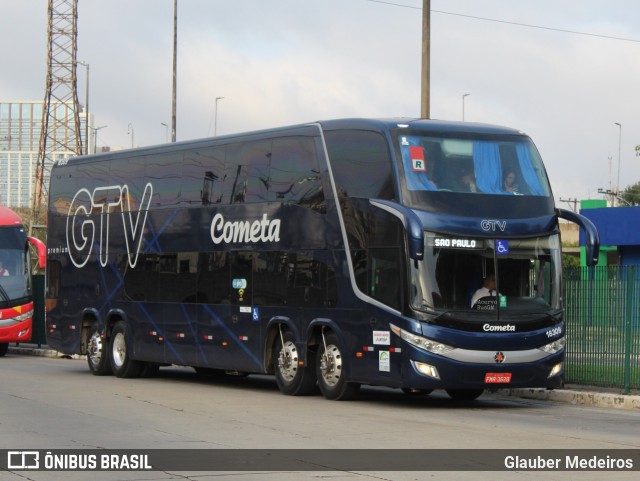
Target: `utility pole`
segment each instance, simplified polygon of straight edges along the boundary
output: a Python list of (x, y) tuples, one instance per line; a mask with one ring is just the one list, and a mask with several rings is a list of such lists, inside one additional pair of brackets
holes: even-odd
[(421, 118), (430, 119), (430, 0), (423, 0), (422, 45), (422, 59), (421, 82)]
[(569, 199), (564, 199), (560, 198), (559, 201), (562, 202), (568, 203), (569, 205), (573, 204), (573, 212), (578, 213), (577, 204), (578, 204), (578, 200), (577, 198)]
[(177, 90), (177, 0), (174, 0), (174, 23), (173, 46), (173, 77), (172, 100), (172, 115), (171, 138), (171, 142), (176, 142), (176, 108), (177, 100), (176, 102)]

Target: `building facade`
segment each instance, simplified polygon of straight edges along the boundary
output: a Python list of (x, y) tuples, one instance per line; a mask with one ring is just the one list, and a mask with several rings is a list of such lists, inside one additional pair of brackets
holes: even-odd
[[(9, 207), (31, 207), (34, 188), (39, 147), (41, 134), (44, 105), (44, 101), (0, 101), (0, 203)], [(72, 105), (51, 103), (56, 113), (57, 118), (67, 118), (72, 122)], [(82, 111), (80, 115), (82, 141), (85, 146), (85, 129), (86, 115)], [(54, 152), (52, 160), (56, 161), (60, 158), (64, 158), (73, 154), (67, 151)], [(44, 181), (47, 186), (50, 166), (45, 166), (45, 176)], [(54, 132), (53, 135), (66, 135), (62, 128), (60, 132)]]

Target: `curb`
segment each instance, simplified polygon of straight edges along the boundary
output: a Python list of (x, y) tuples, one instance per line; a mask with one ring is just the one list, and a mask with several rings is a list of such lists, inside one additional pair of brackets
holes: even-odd
[[(531, 388), (527, 389), (499, 389), (495, 392), (499, 395), (509, 397), (517, 397), (527, 399), (541, 400), (575, 405), (640, 411), (640, 395), (630, 395), (602, 392), (566, 389), (549, 390), (542, 388)], [(8, 353), (55, 358), (64, 358), (81, 359), (86, 357), (79, 355), (66, 355), (47, 347), (27, 346), (9, 346)]]
[(634, 410), (640, 411), (640, 396), (610, 393), (564, 389), (548, 390), (541, 388), (533, 388), (529, 389), (501, 389), (496, 392), (502, 395), (519, 397), (527, 399), (543, 400), (568, 404), (606, 408)]
[(84, 356), (76, 355), (67, 355), (53, 349), (47, 347), (27, 346), (9, 346), (8, 353), (14, 354), (36, 356), (42, 357), (57, 358), (68, 358), (77, 359), (84, 358)]

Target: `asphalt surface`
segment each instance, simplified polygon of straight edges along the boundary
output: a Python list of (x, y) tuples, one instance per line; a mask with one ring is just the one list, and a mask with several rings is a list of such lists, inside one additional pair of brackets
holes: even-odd
[[(578, 405), (606, 408), (633, 410), (640, 412), (640, 395), (636, 393), (624, 394), (611, 390), (589, 386), (579, 386), (567, 386), (563, 389), (547, 390), (542, 388), (520, 389), (499, 389), (497, 394), (508, 396)], [(68, 356), (46, 346), (41, 346), (26, 344), (10, 345), (8, 352), (14, 354), (48, 357), (54, 358)]]

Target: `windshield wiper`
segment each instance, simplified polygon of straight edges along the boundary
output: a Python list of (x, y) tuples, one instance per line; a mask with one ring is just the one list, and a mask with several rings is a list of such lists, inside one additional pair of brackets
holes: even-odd
[(11, 300), (10, 299), (7, 293), (1, 284), (0, 285), (0, 295), (2, 296), (3, 300), (7, 302)]

